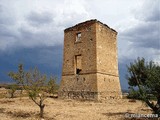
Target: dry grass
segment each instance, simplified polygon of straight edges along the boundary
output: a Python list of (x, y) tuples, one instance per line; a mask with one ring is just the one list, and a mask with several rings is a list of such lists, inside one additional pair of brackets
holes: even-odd
[[(104, 102), (84, 101), (67, 100), (63, 100), (51, 98), (47, 98), (45, 101), (46, 107), (45, 105), (44, 112), (44, 120), (144, 120), (144, 118), (142, 119), (129, 118), (125, 118), (125, 114), (128, 113), (132, 113), (147, 114), (152, 113), (150, 109), (143, 103), (141, 101), (124, 99), (117, 100), (115, 99), (111, 99)], [(39, 108), (38, 106), (34, 104), (34, 102), (27, 97), (23, 97), (21, 98), (19, 97), (11, 99), (12, 98), (1, 97), (0, 100), (0, 120), (29, 120), (40, 120), (39, 115)], [(4, 91), (0, 91), (0, 96), (2, 96), (2, 92), (4, 95)]]
[[(45, 120), (123, 120), (125, 119), (124, 115), (126, 114), (124, 113), (140, 113), (142, 114), (151, 113), (150, 109), (145, 106), (141, 101), (131, 102), (130, 103), (128, 99), (114, 100), (108, 100), (105, 102), (101, 102), (85, 101), (65, 100), (55, 99), (51, 98), (47, 98), (45, 102), (46, 105), (44, 109), (45, 112), (44, 117)], [(23, 120), (21, 119), (28, 120), (37, 120), (40, 118), (38, 117), (39, 111), (39, 107), (32, 102), (31, 100), (26, 97), (21, 98), (23, 99), (17, 98), (10, 99), (8, 98), (4, 98), (0, 99), (0, 118), (3, 118), (3, 120)]]

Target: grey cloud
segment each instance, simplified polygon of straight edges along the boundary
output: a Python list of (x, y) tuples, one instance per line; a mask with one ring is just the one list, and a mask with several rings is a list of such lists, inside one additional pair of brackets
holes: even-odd
[(0, 12), (2, 12), (2, 5), (0, 3)]
[[(151, 15), (146, 17), (146, 21), (160, 21), (160, 5), (159, 7), (157, 3), (158, 8), (156, 10), (156, 8), (153, 10)], [(160, 4), (160, 3), (159, 2), (159, 4)]]
[[(65, 7), (69, 4), (62, 4), (58, 7), (57, 8), (59, 11), (52, 9), (54, 11), (51, 11), (50, 6), (48, 8), (39, 10), (39, 8), (32, 9), (28, 10), (28, 7), (24, 7), (24, 9), (20, 13), (21, 7), (20, 9), (17, 5), (23, 4), (23, 2), (17, 2), (20, 4), (14, 5), (11, 7), (7, 5), (8, 3), (9, 2), (4, 2), (6, 3), (0, 5), (0, 51), (3, 50), (3, 53), (6, 49), (7, 53), (10, 48), (13, 51), (17, 49), (19, 48), (17, 47), (24, 48), (31, 48), (39, 46), (52, 46), (59, 45), (63, 43), (63, 30), (66, 28), (83, 21), (88, 17), (88, 14), (84, 6), (79, 3), (75, 5), (80, 5), (82, 10), (77, 9), (75, 10), (74, 11), (75, 7), (74, 5), (69, 5), (72, 7)], [(14, 9), (14, 8), (18, 8), (19, 9)]]
[(14, 27), (15, 23), (16, 23), (15, 18), (12, 17), (11, 13), (12, 12), (5, 7), (6, 6), (0, 5), (0, 50), (4, 50), (9, 48), (10, 46), (14, 45), (14, 44), (17, 39), (18, 34), (15, 29)]
[(46, 47), (42, 46), (44, 47), (28, 48), (18, 48), (20, 49), (11, 54), (7, 52), (8, 53), (1, 53), (0, 51), (0, 61), (1, 65), (0, 70), (1, 71), (0, 74), (1, 77), (0, 78), (3, 78), (2, 80), (0, 79), (0, 82), (7, 80), (9, 81), (10, 80), (7, 74), (10, 71), (16, 71), (19, 63), (23, 63), (24, 65), (25, 70), (28, 70), (34, 67), (38, 67), (38, 68), (41, 72), (46, 74), (49, 75), (54, 75), (59, 77), (61, 75), (62, 61), (62, 46)]
[(119, 57), (120, 63), (124, 63), (125, 59), (128, 61), (127, 59), (135, 59), (138, 57), (144, 57), (147, 61), (152, 60), (160, 63), (160, 56), (159, 58), (160, 50), (160, 27), (159, 22), (160, 24), (159, 13), (159, 1), (157, 0), (153, 1), (149, 0), (148, 1), (144, 3), (142, 8), (137, 9), (137, 10), (134, 15), (133, 13), (133, 19), (136, 21), (132, 24), (130, 24), (128, 28), (126, 27), (123, 31), (119, 31)]
[(138, 24), (134, 25), (131, 27), (122, 32), (121, 35), (122, 36), (127, 40), (129, 40), (132, 44), (130, 45), (134, 48), (135, 48), (139, 47), (143, 49), (144, 48), (151, 48), (156, 50), (160, 50), (160, 34), (159, 36), (160, 31), (160, 27), (159, 23), (160, 17), (159, 12), (160, 14), (159, 1), (157, 0), (153, 1), (149, 0), (151, 1), (147, 0), (149, 1), (145, 1), (143, 7), (138, 10), (134, 16), (137, 21), (139, 21)]
[(135, 13), (135, 17), (138, 19), (145, 21), (152, 21), (152, 22), (156, 21), (160, 21), (160, 1), (158, 0), (146, 0), (148, 1), (144, 1), (144, 6), (143, 4), (142, 8), (139, 9), (142, 11), (136, 11)]
[(160, 37), (159, 32), (160, 34), (160, 30), (159, 26), (160, 27), (158, 22), (151, 22), (149, 23), (139, 24), (136, 26), (128, 30), (121, 34), (123, 35), (130, 41), (131, 41), (134, 46), (141, 47), (147, 47), (156, 49), (160, 49)]
[(14, 30), (5, 25), (0, 25), (0, 37), (3, 37), (1, 36), (6, 37), (4, 36), (8, 37), (12, 37), (16, 38), (16, 34), (18, 34), (14, 31), (12, 31)]
[(57, 31), (59, 30), (55, 31), (46, 31), (46, 27), (44, 30), (41, 30), (36, 32), (32, 31), (27, 28), (22, 26), (19, 30), (20, 36), (19, 45), (20, 45), (24, 47), (28, 47), (31, 48), (29, 47), (44, 46), (54, 46), (60, 44), (62, 44), (63, 39), (63, 35), (62, 34), (64, 33)]
[(6, 25), (4, 25), (0, 24), (0, 50), (10, 49), (10, 47), (15, 45), (15, 44), (18, 39), (18, 33), (13, 29)]
[(27, 19), (31, 25), (36, 26), (38, 26), (51, 23), (53, 21), (52, 14), (48, 12), (36, 13), (38, 12), (31, 12), (27, 17)]
[(15, 22), (15, 18), (13, 18), (11, 13), (7, 8), (0, 4), (0, 25), (13, 25)]

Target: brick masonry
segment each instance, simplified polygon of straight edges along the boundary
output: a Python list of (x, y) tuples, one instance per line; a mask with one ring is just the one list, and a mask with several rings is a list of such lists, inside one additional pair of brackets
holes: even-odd
[(62, 98), (82, 99), (95, 100), (104, 100), (110, 98), (120, 98), (122, 97), (121, 93), (121, 89), (119, 79), (118, 67), (117, 48), (117, 32), (108, 26), (96, 20), (88, 20), (90, 21), (83, 22), (71, 27), (64, 30), (64, 44), (63, 63), (62, 78), (59, 90), (59, 97)]

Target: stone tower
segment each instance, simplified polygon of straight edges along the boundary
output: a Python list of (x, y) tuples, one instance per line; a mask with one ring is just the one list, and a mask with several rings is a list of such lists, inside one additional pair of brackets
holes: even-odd
[(63, 63), (62, 78), (59, 90), (59, 98), (70, 98), (85, 99), (100, 100), (111, 98), (121, 98), (121, 89), (119, 79), (118, 69), (117, 48), (117, 42), (116, 38), (117, 36), (117, 32), (108, 26), (96, 20), (89, 20), (71, 27), (64, 30), (64, 46)]

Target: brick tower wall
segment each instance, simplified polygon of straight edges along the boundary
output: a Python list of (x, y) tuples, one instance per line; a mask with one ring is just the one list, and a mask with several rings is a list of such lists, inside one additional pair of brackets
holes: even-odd
[[(95, 22), (90, 22), (85, 24), (81, 24), (70, 29), (66, 29), (64, 33), (64, 52), (63, 63), (62, 78), (60, 87), (59, 92), (59, 96), (65, 98), (78, 98), (93, 99), (97, 99), (97, 87), (96, 62), (96, 26)], [(76, 73), (76, 65), (75, 56), (79, 56), (80, 55), (81, 57), (81, 70), (78, 76)], [(81, 39), (80, 41), (76, 41), (76, 37), (78, 33), (81, 33)]]
[(107, 27), (100, 23), (97, 23), (96, 26), (96, 40), (97, 38), (96, 45), (97, 63), (97, 83), (98, 95), (98, 99), (119, 98), (120, 96), (121, 98), (121, 91), (119, 79), (118, 66), (117, 47), (117, 32), (108, 27)]
[[(59, 91), (59, 97), (62, 98), (70, 98), (87, 99), (100, 100), (110, 98), (115, 98), (120, 97), (121, 93), (121, 90), (119, 80), (118, 72), (117, 49), (117, 42), (116, 40), (117, 32), (107, 26), (96, 20), (92, 20), (90, 21), (84, 22), (69, 28), (64, 31), (64, 44), (63, 63), (62, 78)], [(77, 71), (76, 69), (77, 67), (81, 69), (81, 70), (77, 75)], [(80, 36), (80, 40), (77, 40), (77, 36)], [(81, 61), (78, 60), (80, 59)]]

